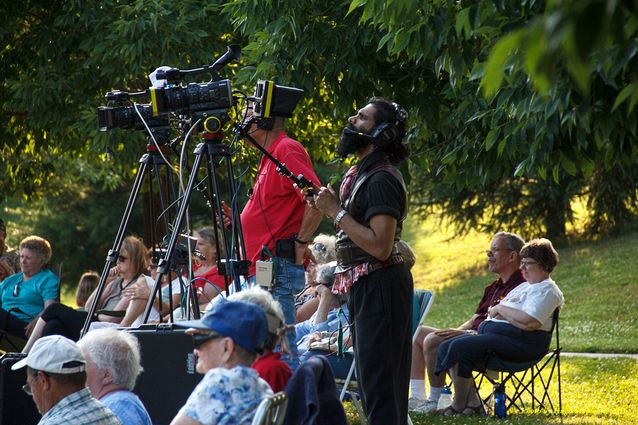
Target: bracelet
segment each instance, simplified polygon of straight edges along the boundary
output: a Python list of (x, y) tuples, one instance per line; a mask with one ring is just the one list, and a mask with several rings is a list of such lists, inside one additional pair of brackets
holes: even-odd
[(340, 221), (341, 221), (346, 214), (348, 214), (348, 212), (344, 209), (342, 209), (335, 217), (333, 222), (334, 226), (339, 226)]
[(309, 243), (309, 241), (305, 241), (300, 239), (295, 236), (294, 239), (295, 242), (303, 245), (308, 245)]

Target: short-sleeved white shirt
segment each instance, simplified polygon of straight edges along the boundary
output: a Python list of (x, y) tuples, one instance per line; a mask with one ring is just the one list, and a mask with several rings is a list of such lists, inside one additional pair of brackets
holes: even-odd
[[(500, 301), (500, 305), (523, 311), (543, 324), (538, 330), (551, 331), (552, 327), (552, 315), (555, 309), (564, 305), (564, 298), (562, 292), (552, 279), (548, 279), (532, 284), (525, 282), (513, 289), (504, 299)], [(499, 322), (508, 322), (505, 320), (488, 318), (488, 320)]]

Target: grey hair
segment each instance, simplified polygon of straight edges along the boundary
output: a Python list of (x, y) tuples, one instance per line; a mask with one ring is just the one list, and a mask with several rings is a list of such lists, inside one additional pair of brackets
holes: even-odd
[(138, 376), (143, 370), (141, 363), (140, 345), (136, 337), (130, 333), (110, 328), (98, 329), (89, 332), (82, 338), (78, 341), (78, 345), (83, 353), (95, 364), (97, 368), (109, 371), (111, 375), (113, 384), (123, 389), (133, 390)]
[(316, 278), (317, 282), (331, 287), (333, 285), (335, 278), (335, 271), (338, 262), (334, 261), (326, 264), (322, 264), (317, 267)]
[(230, 301), (243, 301), (255, 304), (262, 308), (267, 316), (273, 316), (280, 321), (280, 326), (284, 324), (285, 322), (283, 311), (279, 302), (274, 299), (270, 292), (267, 291), (258, 286), (255, 286), (230, 295), (227, 299)]
[(268, 323), (268, 329), (269, 335), (263, 347), (272, 350), (279, 340), (282, 346), (282, 351), (288, 353), (290, 350), (284, 337), (286, 329), (285, 320), (282, 308), (278, 301), (274, 299), (271, 293), (258, 286), (243, 290), (237, 293), (231, 294), (227, 299), (230, 301), (243, 301), (258, 305), (265, 312)]
[(501, 231), (494, 234), (493, 239), (500, 238), (504, 239), (507, 249), (508, 249), (519, 254), (525, 242), (523, 238), (517, 234), (508, 232)]
[(255, 361), (259, 355), (254, 352), (250, 352), (235, 344), (235, 353), (239, 363), (245, 366), (250, 367)]
[(30, 250), (40, 257), (43, 265), (48, 263), (52, 256), (52, 249), (49, 241), (45, 239), (38, 236), (33, 235), (27, 237), (21, 241), (19, 248), (21, 249), (25, 248)]

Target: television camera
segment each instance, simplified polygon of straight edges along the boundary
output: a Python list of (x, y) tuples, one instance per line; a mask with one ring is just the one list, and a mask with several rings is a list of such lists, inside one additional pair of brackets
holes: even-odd
[[(231, 156), (233, 152), (223, 142), (223, 127), (231, 121), (230, 113), (241, 101), (252, 103), (252, 116), (244, 123), (235, 127), (235, 137), (248, 140), (277, 165), (277, 171), (290, 179), (300, 188), (309, 187), (313, 184), (300, 175), (296, 177), (282, 164), (255, 141), (247, 130), (254, 123), (261, 124), (279, 117), (290, 117), (304, 92), (300, 89), (278, 85), (271, 81), (259, 80), (252, 97), (232, 89), (230, 80), (218, 78), (217, 71), (230, 62), (240, 57), (240, 46), (229, 46), (227, 52), (211, 65), (193, 69), (159, 68), (152, 74), (153, 87), (134, 93), (115, 91), (106, 94), (107, 105), (98, 107), (98, 123), (101, 132), (116, 129), (146, 130), (156, 138), (159, 131), (167, 141), (170, 131), (182, 132), (175, 140), (186, 141), (192, 129), (201, 132), (201, 141), (196, 148), (188, 182), (178, 198), (171, 191), (171, 166), (161, 153), (163, 149), (153, 149), (149, 142), (149, 151), (140, 160), (141, 164), (113, 246), (108, 255), (106, 264), (98, 285), (99, 294), (103, 289), (109, 270), (115, 262), (128, 226), (130, 212), (137, 201), (144, 176), (154, 177), (160, 165), (167, 167), (168, 199), (161, 198), (164, 191), (158, 178), (161, 209), (165, 229), (164, 233), (169, 240), (163, 242), (154, 254), (158, 264), (158, 273), (152, 295), (147, 304), (144, 321), (148, 320), (154, 298), (158, 292), (162, 277), (168, 274), (170, 268), (189, 264), (189, 254), (199, 256), (192, 239), (181, 234), (192, 192), (204, 182), (209, 192), (209, 204), (212, 208), (213, 228), (217, 226), (215, 219), (217, 211), (221, 211), (221, 176), (226, 176), (229, 199), (234, 199), (239, 185), (235, 180)], [(233, 227), (227, 231), (223, 228), (215, 242), (217, 252), (223, 252), (225, 258), (217, 258), (219, 273), (225, 276), (227, 288), (231, 281), (239, 291), (239, 276), (248, 274), (249, 262), (246, 257), (238, 210), (233, 209)], [(205, 73), (211, 74), (208, 82), (188, 83), (184, 79)], [(207, 164), (206, 178), (196, 185), (197, 176), (203, 161)], [(172, 225), (168, 224), (168, 214), (164, 214), (173, 205), (178, 206)], [(191, 299), (194, 317), (199, 317), (197, 299)], [(94, 313), (96, 305), (90, 305), (89, 316)], [(87, 320), (82, 332), (86, 333), (90, 324)], [(191, 291), (188, 298), (197, 296)], [(135, 101), (143, 97), (141, 104)]]

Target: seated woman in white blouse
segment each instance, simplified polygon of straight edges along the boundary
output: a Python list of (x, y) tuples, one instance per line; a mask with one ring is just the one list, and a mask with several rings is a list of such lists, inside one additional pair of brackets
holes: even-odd
[(454, 384), (454, 400), (452, 405), (439, 413), (446, 416), (458, 414), (469, 415), (482, 412), (480, 401), (472, 385), (472, 370), (482, 370), (491, 352), (504, 359), (521, 362), (534, 360), (547, 353), (551, 340), (552, 318), (555, 309), (562, 307), (564, 302), (563, 294), (551, 278), (550, 274), (558, 263), (559, 256), (548, 239), (534, 239), (524, 245), (520, 252), (522, 273), (526, 281), (514, 289), (498, 304), (489, 309), (487, 318), (480, 326), (476, 334), (469, 333), (446, 341), (439, 346), (435, 371), (436, 374), (449, 370)]

